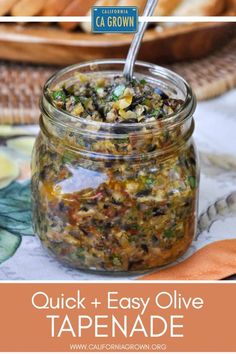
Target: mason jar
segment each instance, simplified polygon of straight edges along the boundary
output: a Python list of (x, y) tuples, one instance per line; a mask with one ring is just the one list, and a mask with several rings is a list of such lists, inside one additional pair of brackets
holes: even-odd
[(189, 84), (182, 78), (173, 72), (162, 67), (138, 61), (135, 66), (135, 77), (146, 80), (171, 96), (183, 100), (179, 111), (154, 122), (124, 124), (99, 122), (75, 117), (53, 105), (48, 92), (64, 81), (73, 80), (75, 73), (97, 74), (111, 77), (122, 74), (124, 60), (100, 60), (72, 66), (60, 71), (50, 78), (44, 87), (41, 103), (40, 131), (34, 149), (32, 161), (32, 191), (34, 228), (42, 243), (58, 260), (77, 269), (110, 272), (123, 272), (142, 271), (165, 265), (174, 261), (188, 249), (195, 234), (197, 217), (199, 177), (198, 159), (192, 137), (194, 126), (193, 114), (196, 106), (195, 97)]

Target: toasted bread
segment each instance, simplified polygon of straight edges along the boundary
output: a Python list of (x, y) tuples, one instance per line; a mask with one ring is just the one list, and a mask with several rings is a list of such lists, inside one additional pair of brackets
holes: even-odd
[(177, 8), (176, 8), (171, 15), (176, 16), (215, 16), (220, 15), (223, 11), (225, 7), (226, 3), (225, 0), (183, 0)]
[(236, 14), (236, 0), (226, 0), (226, 15), (228, 15), (235, 16)]
[(0, 16), (6, 15), (16, 3), (16, 2), (20, 0), (0, 0)]
[(35, 1), (29, 0), (20, 0), (12, 7), (11, 11), (11, 15), (14, 16), (34, 16), (40, 13), (44, 7), (44, 4), (45, 6), (47, 0), (39, 0)]
[(154, 13), (154, 16), (168, 16), (176, 9), (179, 4), (180, 6), (180, 4), (182, 0), (159, 0), (159, 1)]
[(66, 7), (71, 3), (71, 0), (59, 0), (61, 1), (55, 0), (48, 0), (43, 9), (41, 13), (41, 16), (56, 16), (61, 15), (61, 14)]
[[(85, 16), (94, 4), (95, 4), (96, 0), (72, 0), (68, 6), (62, 11), (61, 16)], [(59, 25), (63, 28), (67, 30), (71, 30), (75, 28), (78, 24), (75, 22), (63, 22)]]
[(139, 10), (139, 14), (142, 15), (143, 12), (146, 4), (146, 0), (119, 0), (118, 4), (116, 5), (119, 6), (137, 6)]
[[(94, 6), (117, 6), (117, 5), (120, 0), (97, 0), (94, 2)], [(91, 8), (90, 8), (87, 13), (88, 16), (91, 12)]]
[[(94, 4), (94, 6), (117, 6), (119, 0), (96, 0)], [(81, 23), (80, 26), (85, 32), (91, 32), (91, 23), (83, 22), (85, 23)], [(87, 13), (86, 15), (89, 16), (91, 15), (91, 8), (90, 8)]]

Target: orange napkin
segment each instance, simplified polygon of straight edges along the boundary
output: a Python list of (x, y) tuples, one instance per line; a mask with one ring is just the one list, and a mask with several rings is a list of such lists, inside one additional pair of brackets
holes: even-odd
[(142, 276), (137, 280), (219, 280), (227, 277), (236, 274), (236, 239), (228, 239), (226, 240), (214, 242), (204, 247), (184, 261), (177, 265)]

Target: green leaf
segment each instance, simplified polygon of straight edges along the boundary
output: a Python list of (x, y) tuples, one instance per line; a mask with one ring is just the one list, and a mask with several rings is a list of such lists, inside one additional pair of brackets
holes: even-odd
[(173, 230), (169, 229), (168, 229), (164, 231), (164, 237), (168, 238), (172, 238), (174, 235)]
[(122, 85), (118, 85), (113, 92), (113, 98), (115, 99), (119, 99), (120, 96), (124, 93), (125, 89), (125, 85), (121, 84)]
[(4, 189), (0, 190), (0, 228), (6, 230), (11, 233), (19, 235), (25, 235), (30, 236), (34, 235), (32, 226), (31, 209), (31, 202), (30, 181), (23, 182), (25, 183), (14, 182)]
[(1, 229), (0, 230), (0, 264), (8, 259), (13, 256), (16, 251), (18, 248), (21, 242), (21, 236), (19, 235), (15, 235), (5, 230)]
[(58, 91), (54, 91), (52, 94), (53, 101), (54, 100), (65, 102), (66, 98), (65, 92), (62, 90), (56, 90)]
[(153, 187), (153, 185), (154, 185), (156, 180), (153, 178), (150, 177), (145, 180), (145, 184), (149, 187)]
[(197, 185), (197, 182), (195, 177), (191, 176), (189, 176), (188, 179), (189, 184), (191, 188), (191, 189), (195, 189)]
[(141, 85), (144, 85), (148, 82), (144, 79), (141, 79), (140, 82)]

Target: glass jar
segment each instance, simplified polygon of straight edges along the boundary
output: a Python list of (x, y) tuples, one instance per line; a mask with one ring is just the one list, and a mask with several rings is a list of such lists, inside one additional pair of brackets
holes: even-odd
[(34, 148), (32, 164), (32, 184), (33, 216), (35, 231), (44, 245), (60, 261), (79, 269), (112, 272), (143, 271), (172, 262), (187, 250), (195, 234), (197, 214), (199, 175), (198, 162), (192, 138), (194, 127), (193, 115), (196, 105), (196, 100), (190, 87), (181, 77), (170, 71), (159, 66), (137, 61), (135, 68), (135, 76), (140, 79), (144, 78), (174, 98), (183, 99), (183, 104), (179, 112), (154, 122), (123, 124), (102, 123), (75, 117), (55, 107), (50, 100), (48, 89), (53, 89), (60, 83), (73, 78), (75, 73), (99, 73), (105, 76), (121, 75), (124, 63), (122, 60), (105, 60), (85, 63), (66, 68), (52, 77), (45, 85), (41, 102), (40, 132)]

